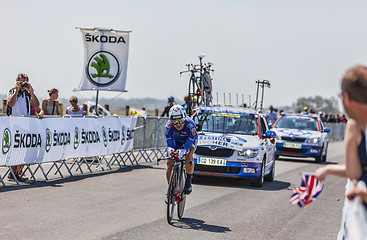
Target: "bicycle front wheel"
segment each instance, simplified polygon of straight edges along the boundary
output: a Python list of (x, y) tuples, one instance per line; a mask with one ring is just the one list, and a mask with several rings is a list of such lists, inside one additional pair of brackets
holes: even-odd
[(171, 177), (169, 184), (167, 196), (168, 200), (167, 205), (167, 221), (170, 225), (171, 224), (173, 216), (175, 203), (176, 184), (177, 174), (175, 171), (173, 171)]
[(181, 199), (179, 203), (178, 204), (178, 218), (181, 219), (183, 215), (185, 207), (186, 197), (186, 196), (183, 192), (184, 187), (186, 180), (186, 173), (184, 169), (183, 169), (180, 181), (180, 189)]

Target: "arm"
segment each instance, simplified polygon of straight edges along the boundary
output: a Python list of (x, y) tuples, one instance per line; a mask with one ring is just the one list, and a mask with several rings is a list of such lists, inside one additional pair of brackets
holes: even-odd
[(342, 177), (347, 177), (346, 166), (343, 164), (341, 164), (333, 165), (330, 164), (319, 168), (315, 171), (315, 174), (318, 180), (323, 181), (325, 180), (327, 176), (332, 175)]
[(167, 145), (167, 147), (174, 148), (175, 144), (174, 145), (174, 141), (172, 133), (173, 133), (173, 129), (171, 128), (173, 128), (172, 124), (168, 121), (165, 125), (165, 133)]
[(34, 95), (34, 90), (30, 83), (28, 82), (27, 84), (29, 85), (25, 88), (31, 95), (31, 101), (34, 107), (39, 107), (40, 103), (39, 105), (39, 101), (35, 94)]
[[(13, 93), (9, 96), (7, 100), (7, 104), (9, 107), (13, 107), (17, 100), (17, 96), (20, 89), (20, 82), (17, 82), (15, 88), (13, 89)], [(12, 91), (11, 89), (10, 91)]]
[(42, 102), (42, 110), (44, 113), (44, 115), (49, 115), (46, 109), (47, 99), (43, 99)]
[(359, 195), (366, 204), (367, 202), (367, 191), (364, 191), (359, 188), (355, 186), (354, 186), (350, 192), (348, 192), (347, 197), (349, 200), (353, 200), (355, 197)]
[(190, 131), (189, 131), (190, 133), (185, 143), (184, 148), (186, 151), (187, 154), (189, 152), (192, 145), (194, 144), (196, 147), (197, 140), (198, 138), (196, 130), (196, 126), (192, 123), (189, 122), (187, 125)]
[(362, 169), (360, 161), (358, 154), (358, 145), (361, 139), (361, 135), (360, 130), (357, 124), (357, 122), (352, 119), (348, 121), (345, 133), (345, 159), (346, 171), (348, 178), (352, 179), (353, 180), (359, 180), (362, 175)]
[(59, 115), (60, 115), (59, 110), (59, 102), (60, 101), (56, 100), (56, 114)]

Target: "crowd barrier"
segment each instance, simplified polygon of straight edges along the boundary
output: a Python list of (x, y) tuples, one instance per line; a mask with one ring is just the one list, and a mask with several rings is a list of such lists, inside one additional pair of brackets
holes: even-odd
[[(3, 134), (2, 143), (2, 149), (6, 141), (4, 139), (6, 124), (10, 124), (14, 132), (22, 135), (17, 135), (20, 140), (24, 137), (22, 145), (27, 146), (27, 135), (23, 136), (25, 131), (29, 131), (30, 128), (36, 128), (44, 142), (37, 150), (33, 149), (14, 150), (11, 145), (6, 155), (4, 152), (0, 162), (0, 180), (4, 186), (10, 182), (6, 182), (6, 177), (11, 174), (15, 179), (15, 176), (11, 166), (15, 165), (24, 164), (24, 167), (20, 175), (25, 175), (29, 178), (28, 182), (35, 182), (41, 178), (47, 181), (56, 178), (63, 178), (67, 175), (72, 176), (76, 174), (92, 173), (96, 171), (114, 170), (130, 166), (137, 165), (142, 161), (147, 162), (151, 162), (164, 157), (166, 152), (166, 144), (164, 132), (164, 125), (168, 119), (164, 117), (140, 117), (136, 118), (124, 117), (104, 117), (98, 118), (94, 117), (72, 118), (74, 121), (69, 121), (64, 117), (39, 119), (33, 118), (23, 118), (2, 116), (0, 118), (1, 126), (0, 130)], [(84, 129), (84, 132), (97, 132), (100, 138), (100, 142), (91, 142), (88, 147), (84, 145), (80, 155), (74, 155), (70, 154), (74, 146), (75, 132), (75, 128)], [(329, 141), (338, 141), (343, 140), (345, 128), (345, 124), (328, 123), (324, 125), (332, 130), (329, 135)], [(66, 141), (71, 145), (61, 145), (60, 140), (52, 143), (50, 150), (46, 151), (47, 128), (51, 137), (71, 134)], [(130, 138), (131, 145), (124, 144), (125, 148), (121, 151), (121, 142), (123, 138), (125, 139)], [(21, 129), (16, 129), (20, 124), (15, 123), (19, 121), (27, 122), (28, 125), (22, 125)], [(120, 148), (111, 146), (118, 141)], [(64, 131), (60, 130), (62, 126), (66, 127)], [(63, 125), (59, 123), (62, 122), (69, 122)], [(108, 145), (111, 151), (106, 151)], [(106, 152), (97, 152), (102, 149)], [(134, 121), (126, 121), (129, 119), (134, 119)], [(19, 184), (16, 178), (15, 183)], [(125, 125), (120, 123), (125, 121)], [(76, 124), (67, 124), (73, 122)]]

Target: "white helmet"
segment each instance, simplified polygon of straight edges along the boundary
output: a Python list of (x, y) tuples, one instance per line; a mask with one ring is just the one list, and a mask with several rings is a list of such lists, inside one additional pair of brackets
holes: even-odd
[(177, 122), (179, 122), (183, 123), (186, 118), (186, 112), (183, 106), (179, 105), (175, 105), (171, 107), (169, 111), (169, 117), (170, 121), (174, 124)]

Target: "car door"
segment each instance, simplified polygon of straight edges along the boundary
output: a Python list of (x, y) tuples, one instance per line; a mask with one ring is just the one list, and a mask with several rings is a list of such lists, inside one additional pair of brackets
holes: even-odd
[(271, 142), (269, 138), (265, 138), (263, 137), (266, 131), (269, 129), (268, 126), (266, 119), (262, 116), (260, 116), (261, 134), (262, 139), (264, 143), (264, 145), (266, 156), (265, 170), (267, 171), (272, 165), (274, 154), (274, 146)]

